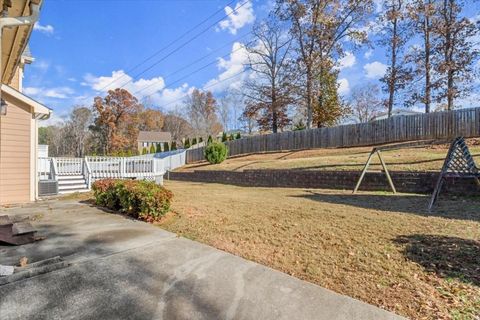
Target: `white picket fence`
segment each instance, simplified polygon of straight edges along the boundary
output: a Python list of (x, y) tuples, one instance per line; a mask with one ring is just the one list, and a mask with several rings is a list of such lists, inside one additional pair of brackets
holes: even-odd
[(152, 180), (161, 183), (164, 173), (185, 165), (186, 155), (184, 149), (167, 153), (153, 154), (130, 157), (102, 157), (94, 156), (82, 158), (50, 157), (43, 157), (38, 159), (37, 170), (39, 180), (57, 180), (58, 176), (78, 176), (82, 175), (85, 179), (89, 187), (95, 180), (107, 178), (127, 178)]

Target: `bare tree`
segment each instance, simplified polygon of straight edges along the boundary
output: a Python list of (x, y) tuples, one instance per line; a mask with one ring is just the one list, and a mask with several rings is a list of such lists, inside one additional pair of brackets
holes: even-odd
[(222, 124), (225, 132), (229, 130), (230, 113), (231, 109), (231, 100), (230, 96), (226, 95), (220, 99), (220, 102), (218, 106), (218, 113)]
[[(436, 12), (437, 12), (435, 4), (436, 0), (412, 0), (408, 6), (408, 14), (413, 23), (413, 27), (416, 33), (420, 35), (422, 45), (417, 47), (413, 47), (411, 52), (407, 56), (407, 62), (413, 62), (415, 67), (413, 75), (416, 79), (412, 83), (410, 87), (412, 94), (409, 104), (420, 102), (424, 104), (426, 113), (431, 112), (432, 92), (435, 88), (435, 83), (432, 78), (432, 59), (433, 53), (432, 42), (432, 38), (435, 26)], [(417, 82), (423, 79), (424, 86), (419, 86)]]
[(224, 129), (219, 121), (216, 114), (218, 106), (215, 99), (210, 91), (203, 92), (195, 88), (190, 95), (184, 101), (190, 123), (193, 128), (195, 135), (204, 136), (210, 135), (215, 136)]
[(405, 0), (387, 0), (384, 4), (384, 12), (381, 17), (381, 21), (384, 25), (383, 32), (384, 36), (378, 41), (381, 45), (387, 48), (387, 56), (389, 61), (389, 65), (385, 75), (381, 80), (384, 84), (384, 91), (388, 93), (388, 98), (386, 102), (388, 113), (388, 117), (390, 117), (395, 103), (395, 97), (399, 90), (404, 89), (412, 77), (411, 69), (403, 63), (405, 46), (411, 33), (411, 28), (410, 21), (407, 17), (406, 5)]
[(188, 137), (193, 134), (193, 129), (191, 125), (182, 116), (177, 110), (173, 110), (165, 115), (164, 120), (163, 130), (171, 133), (172, 139), (178, 143), (182, 141), (183, 138)]
[(439, 90), (437, 97), (437, 103), (446, 98), (446, 109), (451, 111), (454, 107), (454, 100), (465, 95), (472, 90), (473, 66), (473, 62), (475, 62), (479, 55), (478, 47), (473, 42), (474, 37), (479, 34), (479, 30), (472, 21), (467, 18), (460, 16), (464, 2), (459, 0), (442, 0), (438, 10), (439, 14), (438, 25), (436, 29), (436, 35), (435, 48), (438, 53), (435, 60), (435, 67), (440, 71)]
[(69, 144), (72, 146), (74, 151), (73, 154), (76, 157), (81, 157), (85, 156), (86, 152), (86, 142), (91, 133), (89, 129), (93, 122), (93, 116), (92, 112), (89, 108), (85, 107), (75, 107), (71, 113), (70, 118), (67, 122), (64, 128), (66, 137), (69, 140), (62, 143)]
[(350, 105), (352, 110), (353, 116), (355, 116), (359, 122), (365, 122), (370, 121), (373, 117), (377, 115), (382, 108), (382, 100), (379, 98), (380, 94), (380, 89), (378, 85), (369, 83), (362, 86), (358, 86), (353, 88), (351, 95), (350, 101)]
[(270, 19), (259, 24), (255, 25), (252, 31), (253, 36), (253, 40), (251, 44), (247, 46), (248, 58), (249, 59), (248, 66), (253, 72), (252, 76), (245, 84), (245, 95), (247, 99), (246, 103), (247, 107), (245, 111), (245, 115), (258, 115), (257, 120), (258, 124), (265, 130), (271, 130), (275, 133), (290, 122), (287, 113), (288, 106), (293, 102), (293, 91), (292, 82), (294, 81), (291, 69), (290, 51), (292, 40), (286, 34), (275, 20)]

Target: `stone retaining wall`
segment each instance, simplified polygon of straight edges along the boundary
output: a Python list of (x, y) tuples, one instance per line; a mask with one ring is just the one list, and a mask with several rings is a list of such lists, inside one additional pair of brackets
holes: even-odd
[[(200, 170), (191, 172), (170, 172), (168, 177), (172, 180), (212, 183), (221, 183), (241, 186), (264, 187), (320, 188), (331, 189), (340, 189), (353, 190), (354, 187), (359, 177), (360, 172), (354, 171), (317, 171), (295, 170), (255, 170), (233, 171), (214, 171)], [(432, 193), (438, 174), (435, 172), (405, 172), (391, 172), (392, 179), (398, 192), (411, 193)], [(449, 179), (442, 190), (451, 194), (457, 194), (480, 195), (480, 190), (472, 179)], [(390, 191), (385, 175), (379, 172), (368, 172), (359, 190), (380, 191)]]

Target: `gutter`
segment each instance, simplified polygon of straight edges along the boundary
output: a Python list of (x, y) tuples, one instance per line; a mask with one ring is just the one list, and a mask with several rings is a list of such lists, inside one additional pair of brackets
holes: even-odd
[[(6, 12), (5, 9), (2, 13), (2, 17), (0, 17), (0, 82), (3, 77), (3, 72), (2, 63), (3, 63), (1, 55), (2, 51), (2, 42), (3, 28), (8, 27), (15, 27), (27, 25), (32, 25), (38, 21), (39, 16), (40, 6), (36, 4), (30, 3), (31, 16), (9, 17), (5, 16)], [(0, 93), (0, 100), (1, 98), (1, 91)]]

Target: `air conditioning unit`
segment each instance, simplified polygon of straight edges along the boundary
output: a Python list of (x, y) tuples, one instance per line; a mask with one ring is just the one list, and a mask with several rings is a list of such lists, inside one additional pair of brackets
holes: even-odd
[(55, 180), (40, 180), (38, 184), (38, 195), (41, 196), (57, 195), (58, 193), (58, 182)]

